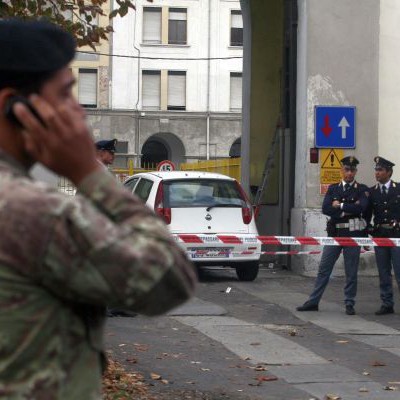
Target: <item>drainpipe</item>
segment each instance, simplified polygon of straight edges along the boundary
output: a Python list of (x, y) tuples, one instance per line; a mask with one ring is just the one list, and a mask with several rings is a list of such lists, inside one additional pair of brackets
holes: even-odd
[(137, 10), (135, 10), (134, 15), (134, 27), (133, 46), (136, 51), (138, 55), (137, 62), (137, 99), (135, 107), (136, 112), (135, 137), (136, 138), (135, 143), (135, 151), (136, 155), (135, 160), (135, 167), (141, 167), (140, 156), (140, 136), (141, 138), (140, 132), (141, 126), (140, 121), (141, 113), (138, 107), (139, 103), (140, 95), (140, 79), (141, 73), (140, 69), (141, 63), (141, 50), (136, 45), (136, 40), (137, 18)]
[(210, 71), (211, 63), (210, 59), (211, 53), (211, 0), (209, 0), (208, 3), (208, 50), (207, 73), (207, 113), (206, 136), (206, 159), (209, 160), (210, 158), (210, 86), (211, 88), (210, 79), (210, 75), (211, 75)]
[[(113, 56), (112, 58), (113, 50), (113, 43), (114, 39), (113, 36), (113, 32), (110, 32), (109, 37), (109, 58), (108, 75), (109, 79), (108, 82), (108, 108), (112, 110), (112, 90), (113, 88), (112, 83), (113, 75), (112, 77), (113, 67)], [(110, 14), (113, 10), (113, 1), (110, 1)], [(113, 25), (113, 21), (111, 19), (110, 23), (112, 27)]]

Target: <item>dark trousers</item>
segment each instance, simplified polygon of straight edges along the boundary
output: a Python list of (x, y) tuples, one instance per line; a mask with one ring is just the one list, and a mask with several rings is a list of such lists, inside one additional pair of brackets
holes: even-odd
[(392, 271), (391, 273), (393, 267), (394, 274), (397, 282), (400, 288), (400, 247), (381, 247), (377, 246), (379, 247), (375, 247), (375, 256), (379, 275), (380, 289), (380, 297), (384, 306), (393, 307), (393, 294)]
[(308, 303), (318, 305), (327, 286), (335, 264), (343, 249), (344, 264), (345, 268), (346, 283), (344, 288), (345, 304), (354, 306), (357, 289), (357, 278), (360, 254), (360, 247), (327, 246), (325, 246), (323, 250), (319, 266), (318, 274), (316, 280), (313, 291), (309, 297)]

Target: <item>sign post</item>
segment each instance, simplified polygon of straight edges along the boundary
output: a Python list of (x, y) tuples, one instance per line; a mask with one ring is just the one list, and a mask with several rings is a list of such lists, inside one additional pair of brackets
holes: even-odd
[(168, 160), (164, 160), (164, 161), (159, 162), (157, 166), (157, 170), (160, 171), (174, 171), (175, 169), (175, 164), (172, 162)]
[(355, 148), (356, 146), (355, 136), (356, 132), (356, 120), (355, 116), (356, 112), (356, 107), (352, 106), (315, 106), (315, 147), (320, 148)]
[(342, 179), (341, 174), (341, 165), (340, 161), (344, 156), (344, 149), (321, 149), (321, 159), (320, 182), (320, 194), (326, 194), (329, 185), (338, 182)]

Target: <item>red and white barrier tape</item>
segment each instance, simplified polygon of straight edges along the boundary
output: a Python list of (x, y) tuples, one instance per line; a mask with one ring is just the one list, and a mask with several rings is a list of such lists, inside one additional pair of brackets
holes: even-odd
[[(275, 252), (271, 251), (267, 251), (265, 252), (261, 252), (262, 255), (315, 255), (320, 254), (323, 252), (321, 251), (277, 251)], [(363, 254), (368, 253), (374, 253), (374, 251), (366, 250), (361, 250), (362, 255)]]
[(345, 237), (303, 237), (281, 236), (253, 236), (245, 235), (241, 236), (235, 235), (208, 235), (204, 234), (198, 235), (178, 234), (174, 237), (178, 242), (182, 242), (188, 244), (215, 244), (219, 243), (228, 244), (239, 244), (252, 245), (261, 243), (267, 245), (300, 245), (323, 246), (341, 246), (348, 247), (367, 246), (374, 247), (378, 246), (387, 247), (400, 247), (400, 238), (375, 238), (363, 237), (359, 238)]

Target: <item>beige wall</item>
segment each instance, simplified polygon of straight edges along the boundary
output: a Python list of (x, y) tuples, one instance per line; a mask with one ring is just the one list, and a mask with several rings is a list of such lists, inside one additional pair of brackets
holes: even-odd
[[(82, 68), (97, 69), (98, 73), (98, 87), (97, 94), (98, 108), (109, 108), (109, 82), (111, 78), (110, 71), (110, 57), (103, 54), (110, 54), (110, 48), (111, 38), (109, 35), (109, 40), (103, 40), (96, 46), (96, 53), (101, 53), (97, 60), (93, 61), (84, 61), (75, 59), (75, 60), (71, 65), (72, 72), (77, 80), (79, 79), (79, 69)], [(99, 16), (99, 25), (104, 26), (109, 25), (108, 15), (110, 11), (110, 1), (108, 1), (106, 5), (102, 6), (105, 16)], [(77, 49), (77, 50), (92, 52), (94, 51), (90, 46), (85, 46)], [(78, 83), (74, 87), (74, 95), (78, 98)]]
[(378, 137), (378, 149), (376, 153), (392, 161), (396, 164), (393, 176), (395, 180), (400, 180), (400, 154), (399, 150), (400, 136), (399, 118), (400, 108), (400, 33), (399, 25), (400, 15), (400, 2), (397, 0), (381, 0), (380, 13), (380, 19), (379, 62), (379, 114)]

